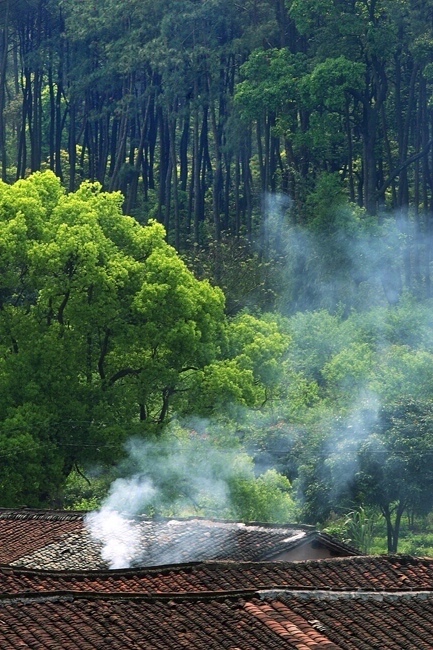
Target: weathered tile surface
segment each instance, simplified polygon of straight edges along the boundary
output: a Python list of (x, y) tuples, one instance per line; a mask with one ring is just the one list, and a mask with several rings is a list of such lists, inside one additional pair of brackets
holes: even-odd
[(0, 648), (6, 650), (88, 650), (117, 649), (176, 650), (183, 648), (194, 650), (220, 649), (237, 650), (431, 650), (433, 646), (433, 559), (398, 556), (358, 557), (298, 562), (206, 562), (122, 570), (74, 571), (33, 570), (8, 566), (0, 566)]
[(62, 591), (130, 594), (137, 593), (150, 595), (175, 593), (184, 594), (198, 594), (206, 592), (255, 592), (259, 590), (290, 590), (308, 592), (322, 591), (350, 593), (367, 592), (393, 592), (397, 593), (433, 591), (433, 559), (404, 556), (361, 556), (350, 558), (338, 558), (297, 563), (265, 562), (256, 563), (218, 562), (195, 563), (137, 569), (88, 571), (34, 570), (8, 566), (0, 566), (0, 597), (33, 592), (49, 593)]
[[(193, 518), (181, 520), (171, 519), (156, 520), (138, 516), (130, 522), (140, 537), (140, 552), (133, 562), (134, 566), (147, 566), (207, 560), (259, 561), (270, 560), (303, 544), (311, 542), (327, 545), (338, 554), (349, 555), (357, 554), (357, 550), (346, 546), (308, 526), (278, 526), (258, 524), (249, 524)], [(72, 569), (98, 569), (108, 566), (101, 556), (101, 544), (93, 539), (86, 528), (83, 513), (0, 510), (0, 562), (33, 568)]]
[(265, 599), (252, 595), (234, 596), (218, 594), (192, 598), (188, 595), (164, 597), (105, 596), (96, 594), (66, 594), (32, 596), (6, 600), (0, 598), (0, 647), (7, 650), (16, 648), (38, 650), (94, 650), (102, 648), (164, 650), (183, 648), (195, 649), (266, 650), (431, 650), (433, 635), (433, 596), (386, 596), (376, 600), (368, 596), (351, 598), (346, 596), (324, 599), (311, 594), (307, 597), (277, 597)]

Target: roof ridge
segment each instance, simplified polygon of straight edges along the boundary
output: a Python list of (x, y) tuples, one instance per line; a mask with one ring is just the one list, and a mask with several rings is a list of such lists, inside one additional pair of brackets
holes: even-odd
[(298, 589), (296, 588), (285, 588), (281, 590), (269, 588), (263, 589), (258, 589), (257, 592), (262, 600), (294, 597), (299, 598), (324, 600), (349, 599), (365, 599), (382, 600), (385, 598), (397, 599), (398, 598), (411, 598), (418, 597), (424, 599), (431, 597), (433, 594), (433, 587), (427, 588), (410, 590), (402, 588), (388, 589), (359, 589), (343, 588), (339, 589), (335, 588), (307, 588), (303, 587)]
[(411, 600), (415, 599), (424, 600), (431, 599), (433, 595), (433, 588), (412, 591), (404, 590), (352, 590), (304, 588), (299, 589), (293, 588), (289, 589), (277, 587), (263, 589), (257, 588), (251, 589), (195, 591), (152, 593), (128, 592), (81, 591), (69, 590), (55, 590), (44, 592), (34, 591), (22, 592), (13, 596), (9, 594), (0, 594), (0, 608), (11, 604), (20, 603), (46, 602), (60, 600), (67, 601), (82, 600), (93, 601), (97, 600), (106, 601), (179, 602), (190, 602), (216, 600), (234, 600), (242, 598), (256, 598), (263, 601), (268, 600), (287, 600), (291, 598), (310, 600), (324, 600), (353, 599), (381, 601), (385, 599), (395, 600), (406, 599)]
[(14, 509), (0, 508), (0, 519), (22, 520), (41, 519), (57, 521), (78, 521), (84, 519), (85, 512), (73, 511), (60, 511), (44, 510), (22, 509), (18, 510)]
[(204, 560), (147, 566), (142, 566), (114, 569), (103, 568), (97, 569), (49, 569), (29, 568), (24, 566), (7, 564), (0, 564), (0, 574), (51, 577), (62, 577), (66, 579), (71, 579), (75, 577), (99, 578), (111, 578), (123, 576), (144, 576), (192, 570), (199, 570), (203, 568), (214, 570), (237, 567), (250, 568), (264, 567), (268, 569), (276, 568), (283, 570), (292, 565), (298, 567), (303, 565), (316, 566), (343, 564), (369, 564), (378, 560), (381, 564), (385, 562), (395, 568), (394, 563), (405, 564), (403, 563), (418, 564), (422, 563), (433, 564), (433, 558), (426, 556), (396, 555), (365, 555), (316, 559), (309, 559), (299, 562), (283, 561), (285, 562), (264, 560), (252, 561), (218, 560)]
[[(202, 516), (175, 517), (157, 515), (151, 516), (144, 514), (128, 515), (138, 521), (158, 522), (165, 523), (173, 521), (184, 523), (195, 521), (228, 524), (249, 526), (280, 530), (299, 530), (313, 532), (318, 530), (315, 527), (307, 524), (289, 523), (277, 523), (254, 521), (245, 521), (215, 518)], [(22, 507), (24, 508), (4, 508), (0, 507), (0, 519), (27, 519), (36, 518), (62, 520), (84, 520), (85, 516), (91, 512), (86, 510), (80, 511), (64, 510), (41, 509)], [(120, 512), (120, 514), (129, 514)]]
[(133, 592), (78, 591), (72, 590), (55, 590), (44, 592), (32, 591), (22, 592), (14, 596), (7, 594), (0, 594), (0, 607), (14, 603), (19, 603), (44, 601), (48, 601), (57, 599), (62, 600), (101, 600), (108, 601), (129, 600), (150, 602), (161, 601), (165, 602), (174, 601), (220, 600), (229, 599), (237, 599), (243, 597), (259, 597), (259, 591), (255, 588), (250, 589), (178, 592), (149, 593)]

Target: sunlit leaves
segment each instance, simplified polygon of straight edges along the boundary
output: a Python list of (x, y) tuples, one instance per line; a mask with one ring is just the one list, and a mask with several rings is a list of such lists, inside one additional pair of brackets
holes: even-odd
[[(53, 453), (44, 470), (52, 479), (53, 497), (76, 462), (106, 461), (120, 453), (122, 440), (142, 421), (141, 433), (146, 431), (146, 418), (149, 425), (161, 423), (168, 415), (169, 399), (184, 382), (184, 373), (200, 369), (216, 357), (221, 330), (224, 326), (224, 301), (222, 293), (205, 281), (198, 282), (166, 241), (164, 229), (157, 222), (144, 227), (121, 213), (121, 196), (104, 194), (98, 184), (85, 183), (76, 193), (65, 195), (53, 173), (37, 174), (12, 186), (0, 185), (0, 262), (2, 269), (0, 324), (0, 348), (2, 363), (0, 378), (4, 409), (0, 414), (1, 426), (22, 437), (29, 426), (17, 422), (18, 413), (36, 411), (46, 413), (48, 434)], [(38, 478), (34, 477), (32, 504), (48, 497), (37, 484)], [(36, 447), (43, 444), (39, 428), (32, 427)], [(52, 461), (60, 470), (49, 469)]]

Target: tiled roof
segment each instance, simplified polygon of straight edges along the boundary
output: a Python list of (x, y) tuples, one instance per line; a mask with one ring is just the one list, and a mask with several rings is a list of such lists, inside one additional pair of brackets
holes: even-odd
[[(193, 518), (181, 520), (177, 519), (153, 519), (142, 517), (131, 520), (140, 537), (140, 552), (133, 562), (134, 566), (154, 566), (164, 564), (208, 560), (260, 561), (272, 559), (308, 542), (324, 545), (336, 553), (347, 555), (358, 554), (357, 550), (340, 543), (336, 540), (307, 526), (279, 526), (253, 523), (249, 524)], [(33, 568), (74, 569), (100, 569), (108, 566), (101, 556), (101, 544), (93, 539), (86, 528), (83, 513), (0, 510), (0, 562)]]
[(7, 650), (93, 650), (109, 648), (120, 650), (173, 650), (181, 648), (192, 650), (222, 649), (243, 650), (431, 650), (433, 635), (433, 595), (376, 596), (319, 598), (313, 593), (307, 596), (255, 594), (238, 595), (212, 594), (193, 598), (188, 595), (164, 597), (144, 596), (116, 597), (98, 594), (63, 594), (0, 599), (0, 648)]
[(218, 649), (245, 650), (431, 650), (433, 646), (433, 559), (396, 556), (342, 558), (296, 563), (201, 563), (130, 570), (77, 572), (45, 571), (0, 567), (0, 648), (7, 650), (77, 650), (116, 649), (177, 650), (181, 648), (196, 650)]
[[(433, 600), (432, 595), (373, 596), (345, 598), (318, 598), (313, 594), (306, 597), (278, 598), (245, 604), (249, 612), (261, 620), (267, 627), (277, 624), (289, 632), (291, 641), (296, 640), (298, 648), (339, 648), (347, 650), (431, 650), (433, 646)], [(313, 631), (321, 634), (322, 640), (312, 638)], [(317, 646), (311, 645), (311, 640), (316, 641)]]
[(335, 558), (297, 563), (283, 562), (242, 563), (230, 562), (210, 562), (110, 571), (55, 571), (33, 570), (4, 566), (0, 566), (0, 596), (25, 594), (32, 592), (44, 593), (65, 592), (95, 592), (105, 594), (144, 594), (148, 595), (222, 593), (252, 593), (258, 590), (281, 590), (307, 593), (321, 591), (348, 593), (359, 592), (380, 593), (387, 592), (400, 593), (433, 591), (433, 558), (416, 558), (408, 556), (362, 556), (350, 558)]
[[(19, 602), (0, 603), (0, 647), (5, 649), (60, 650), (93, 650), (105, 648), (120, 650), (165, 650), (185, 648), (189, 650), (227, 649), (236, 650), (274, 650), (282, 648), (289, 650), (311, 650), (319, 648), (325, 650), (339, 650), (339, 646), (332, 643), (304, 619), (292, 613), (287, 620), (276, 619), (266, 610), (267, 606), (262, 602), (212, 598), (195, 601), (128, 600), (71, 598), (66, 595), (50, 599), (30, 599)], [(264, 621), (260, 615), (260, 607), (265, 617)]]
[(311, 597), (304, 599), (294, 597), (280, 601), (273, 600), (270, 605), (277, 615), (283, 617), (296, 615), (311, 624), (339, 648), (359, 650), (433, 650), (433, 595), (415, 595), (372, 597), (322, 599)]
[(82, 515), (78, 513), (60, 513), (56, 514), (42, 511), (15, 511), (0, 509), (0, 563), (11, 563), (26, 555), (34, 552), (60, 540), (73, 533), (82, 530)]

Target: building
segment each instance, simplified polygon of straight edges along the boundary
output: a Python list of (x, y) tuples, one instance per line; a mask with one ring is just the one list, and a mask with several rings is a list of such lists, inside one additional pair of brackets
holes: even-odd
[(128, 650), (215, 649), (244, 650), (430, 650), (433, 646), (433, 559), (395, 556), (370, 557), (358, 556), (296, 562), (202, 562), (112, 571), (42, 571), (0, 566), (0, 645), (1, 649), (64, 650), (93, 650), (105, 648)]
[[(156, 519), (138, 517), (127, 521), (128, 527), (127, 531), (110, 531), (114, 542), (124, 546), (128, 556), (128, 530), (134, 535), (137, 549), (120, 566), (152, 566), (185, 562), (215, 560), (254, 561), (290, 561), (359, 555), (360, 551), (308, 526), (294, 525), (271, 525), (256, 523), (242, 523), (195, 518), (183, 519)], [(112, 565), (103, 552), (103, 542), (92, 537), (85, 523), (85, 516), (83, 512), (0, 509), (0, 564), (42, 569), (86, 570), (107, 568)]]

